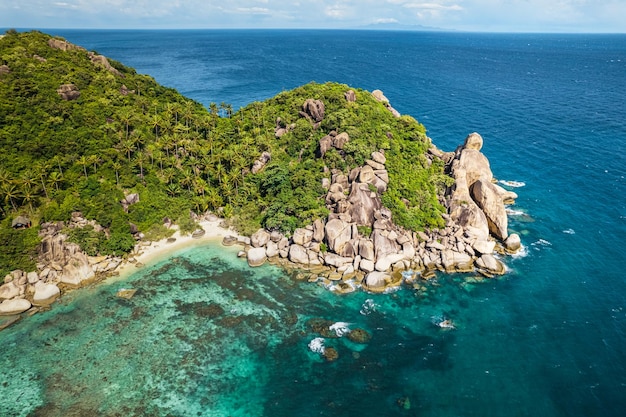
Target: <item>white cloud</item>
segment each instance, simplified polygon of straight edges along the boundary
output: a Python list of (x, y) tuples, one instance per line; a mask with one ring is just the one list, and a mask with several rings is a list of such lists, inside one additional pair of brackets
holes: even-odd
[(239, 7), (235, 10), (239, 13), (254, 14), (270, 14), (270, 10), (268, 8), (256, 7)]
[(455, 11), (460, 11), (464, 8), (456, 4), (448, 5), (436, 3), (408, 3), (403, 6), (409, 8), (425, 10), (434, 11), (448, 11), (446, 10)]
[(397, 19), (393, 18), (377, 18), (379, 19), (374, 19), (373, 23), (376, 24), (382, 24), (399, 23), (399, 21)]
[(333, 28), (341, 21), (342, 27), (359, 27), (375, 22), (433, 26), (449, 29), (511, 31), (599, 31), (626, 32), (626, 0), (318, 0), (314, 2), (297, 0), (51, 0), (0, 1), (0, 27), (38, 27), (144, 28), (148, 27), (177, 28), (288, 27)]

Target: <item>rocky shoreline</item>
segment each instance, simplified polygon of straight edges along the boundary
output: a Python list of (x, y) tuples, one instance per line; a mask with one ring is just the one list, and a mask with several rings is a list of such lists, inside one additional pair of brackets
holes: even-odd
[(13, 271), (4, 277), (4, 283), (0, 287), (0, 316), (10, 317), (0, 322), (0, 330), (15, 322), (23, 312), (30, 315), (47, 308), (66, 292), (142, 267), (144, 263), (167, 253), (176, 248), (193, 242), (198, 244), (215, 238), (219, 239), (233, 231), (220, 226), (223, 220), (209, 213), (196, 219), (201, 227), (189, 236), (181, 236), (177, 231), (172, 237), (156, 242), (141, 240), (142, 236), (137, 233), (137, 243), (132, 253), (125, 258), (114, 256), (87, 256), (77, 244), (69, 241), (66, 229), (79, 228), (90, 226), (97, 230), (102, 228), (94, 221), (86, 220), (80, 212), (73, 212), (70, 222), (43, 223), (39, 233), (42, 240), (39, 247), (37, 270), (29, 272), (19, 270)]
[[(389, 181), (385, 165), (386, 160), (383, 151), (374, 152), (364, 166), (353, 169), (348, 175), (333, 171), (331, 181), (323, 186), (328, 190), (326, 204), (331, 213), (325, 221), (318, 220), (307, 227), (296, 229), (290, 238), (278, 232), (260, 229), (249, 238), (223, 240), (226, 245), (237, 243), (246, 246), (239, 256), (246, 257), (250, 266), (260, 266), (266, 261), (310, 272), (309, 279), (313, 281), (321, 279), (328, 285), (338, 282), (333, 288), (340, 292), (350, 292), (359, 287), (372, 292), (384, 292), (407, 281), (432, 278), (435, 272), (476, 272), (487, 278), (504, 274), (507, 269), (497, 255), (515, 253), (521, 248), (519, 235), (508, 235), (506, 205), (514, 203), (518, 195), (496, 185), (488, 160), (480, 151), (484, 139), (477, 133), (471, 133), (455, 152), (444, 153), (431, 145), (428, 158), (439, 158), (444, 161), (447, 173), (456, 181), (447, 189), (442, 201), (447, 210), (445, 228), (420, 232), (408, 231), (394, 224), (389, 210), (381, 205), (379, 194), (385, 190)], [(337, 143), (336, 138), (342, 135), (334, 132), (320, 141), (321, 149)]]

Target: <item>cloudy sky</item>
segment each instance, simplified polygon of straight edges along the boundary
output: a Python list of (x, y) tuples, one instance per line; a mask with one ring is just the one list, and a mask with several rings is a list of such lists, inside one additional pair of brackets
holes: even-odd
[(0, 0), (0, 27), (11, 28), (354, 28), (375, 24), (419, 25), (454, 30), (532, 32), (626, 32), (626, 0), (57, 0)]

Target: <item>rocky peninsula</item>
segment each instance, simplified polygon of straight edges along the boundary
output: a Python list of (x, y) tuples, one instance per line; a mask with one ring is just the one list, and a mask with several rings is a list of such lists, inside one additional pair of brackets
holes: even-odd
[[(389, 181), (385, 165), (384, 151), (373, 152), (366, 164), (347, 173), (333, 172), (331, 182), (323, 185), (328, 189), (326, 204), (331, 213), (326, 220), (318, 220), (306, 227), (296, 229), (291, 237), (261, 228), (248, 239), (226, 239), (224, 244), (241, 243), (247, 247), (240, 255), (246, 257), (250, 266), (259, 266), (267, 261), (311, 271), (311, 280), (323, 279), (329, 285), (339, 283), (333, 288), (340, 292), (353, 291), (358, 285), (371, 292), (383, 292), (406, 281), (404, 272), (411, 272), (409, 280), (433, 278), (435, 270), (447, 273), (462, 272), (476, 272), (487, 277), (504, 274), (507, 269), (497, 255), (515, 253), (522, 247), (518, 234), (508, 234), (508, 221), (505, 205), (513, 204), (518, 195), (495, 184), (488, 160), (480, 151), (484, 141), (478, 133), (471, 133), (456, 151), (444, 153), (432, 145), (429, 151), (429, 158), (441, 158), (446, 164), (446, 171), (455, 180), (442, 197), (442, 202), (447, 209), (445, 228), (414, 232), (395, 225), (390, 210), (382, 205), (379, 192), (384, 192)], [(332, 134), (320, 142), (320, 149), (350, 140), (345, 134)]]
[[(506, 268), (497, 254), (515, 253), (521, 246), (519, 235), (508, 233), (508, 221), (505, 206), (514, 202), (518, 195), (497, 185), (488, 160), (481, 151), (484, 139), (477, 133), (471, 133), (454, 152), (443, 152), (431, 143), (426, 156), (430, 165), (437, 159), (445, 164), (445, 172), (453, 181), (439, 198), (447, 212), (443, 216), (446, 227), (419, 231), (406, 230), (395, 223), (391, 211), (383, 205), (381, 198), (389, 183), (385, 150), (374, 151), (363, 165), (346, 172), (334, 169), (321, 185), (327, 190), (325, 203), (330, 215), (298, 229), (288, 236), (275, 230), (260, 229), (248, 237), (237, 235), (221, 225), (223, 220), (210, 213), (195, 217), (200, 223), (199, 229), (177, 245), (195, 238), (223, 238), (223, 245), (243, 245), (240, 256), (245, 257), (252, 268), (268, 261), (307, 274), (309, 281), (320, 281), (340, 294), (360, 288), (372, 292), (384, 292), (406, 283), (419, 285), (419, 280), (429, 280), (438, 271), (447, 273), (476, 272), (486, 277), (505, 274)], [(41, 241), (36, 271), (14, 271), (5, 277), (0, 290), (0, 315), (13, 315), (47, 306), (64, 292), (128, 270), (129, 265), (142, 266), (141, 257), (144, 253), (165, 254), (175, 246), (163, 249), (176, 238), (156, 243), (146, 242), (139, 230), (132, 230), (138, 243), (132, 253), (126, 258), (111, 256), (87, 256), (76, 243), (69, 242), (63, 230), (90, 226), (97, 230), (102, 228), (95, 221), (85, 219), (80, 212), (74, 212), (69, 222), (44, 223), (40, 230)], [(319, 141), (319, 158), (331, 149), (341, 151), (350, 140), (349, 133), (332, 131)], [(316, 128), (324, 119), (324, 102), (311, 99), (304, 102), (300, 114)], [(252, 164), (251, 172), (259, 173), (271, 159), (271, 154), (265, 151)], [(380, 90), (371, 93), (397, 118), (401, 117)], [(126, 209), (139, 201), (139, 195), (129, 194), (119, 203)], [(275, 131), (277, 137), (284, 135), (291, 127), (282, 125), (278, 118)], [(355, 100), (355, 92), (350, 90), (345, 93), (345, 101)]]

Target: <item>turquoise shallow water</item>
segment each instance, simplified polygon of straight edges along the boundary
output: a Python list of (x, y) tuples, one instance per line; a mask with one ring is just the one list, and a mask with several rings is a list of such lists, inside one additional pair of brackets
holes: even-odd
[[(236, 108), (306, 82), (334, 80), (371, 90), (381, 88), (397, 109), (423, 121), (436, 145), (452, 151), (474, 129), (485, 137), (485, 152), (497, 177), (526, 183), (510, 218), (510, 229), (521, 234), (526, 256), (506, 260), (511, 272), (501, 279), (468, 285), (464, 276), (440, 275), (424, 296), (407, 287), (393, 294), (375, 295), (360, 292), (338, 297), (318, 285), (300, 282), (269, 266), (252, 270), (221, 246), (187, 249), (122, 281), (112, 281), (68, 294), (48, 312), (28, 318), (0, 333), (0, 415), (29, 415), (320, 416), (371, 415), (406, 416), (622, 416), (626, 405), (626, 256), (626, 168), (626, 35), (513, 35), (331, 31), (199, 31), (125, 32), (57, 31), (71, 40), (124, 62), (203, 103), (230, 101)], [(326, 346), (336, 348), (340, 358), (329, 364), (307, 346), (317, 335), (307, 323), (312, 317), (349, 324), (371, 332), (371, 342), (359, 346), (344, 338), (325, 338)], [(452, 317), (459, 328), (446, 332), (432, 325), (433, 317)], [(124, 300), (114, 296), (121, 287), (138, 288), (135, 298)]]

